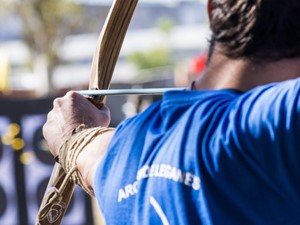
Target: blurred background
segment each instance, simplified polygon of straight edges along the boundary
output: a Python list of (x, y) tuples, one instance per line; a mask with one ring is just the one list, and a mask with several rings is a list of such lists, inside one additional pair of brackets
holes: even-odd
[[(87, 89), (92, 59), (98, 37), (112, 3), (112, 0), (0, 0), (0, 159), (0, 225), (33, 225), (34, 221), (54, 164), (42, 135), (42, 127), (51, 108), (53, 99), (71, 90)], [(186, 87), (190, 81), (200, 76), (205, 65), (209, 36), (209, 31), (205, 0), (140, 0), (127, 33), (115, 70), (111, 86), (112, 89), (123, 88)], [(106, 101), (112, 112), (112, 126), (116, 126), (124, 119), (144, 110), (149, 104), (160, 99), (160, 96), (110, 96)], [(78, 187), (62, 224), (67, 225), (95, 225), (100, 224), (93, 202)]]

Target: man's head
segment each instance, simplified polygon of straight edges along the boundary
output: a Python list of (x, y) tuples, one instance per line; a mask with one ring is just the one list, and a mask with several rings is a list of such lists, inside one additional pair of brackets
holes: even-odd
[(300, 57), (300, 0), (214, 0), (210, 0), (208, 9), (209, 9), (210, 22), (212, 31), (212, 41), (220, 44), (222, 53), (231, 58), (242, 58), (274, 60), (285, 58)]

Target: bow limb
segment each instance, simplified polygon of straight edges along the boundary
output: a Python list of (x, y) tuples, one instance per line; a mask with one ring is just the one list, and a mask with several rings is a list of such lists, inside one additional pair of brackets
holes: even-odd
[[(113, 73), (120, 51), (127, 30), (133, 14), (137, 4), (138, 0), (115, 0), (109, 12), (107, 19), (101, 32), (98, 40), (97, 49), (93, 58), (91, 73), (90, 78), (89, 89), (108, 89), (110, 84)], [(103, 97), (99, 100), (103, 102)]]
[[(89, 86), (90, 89), (108, 89), (124, 38), (134, 11), (137, 4), (138, 0), (115, 0), (111, 8), (98, 40), (97, 48), (93, 58)], [(36, 224), (41, 225), (60, 225), (63, 217), (66, 211), (74, 191), (76, 184), (67, 175), (60, 164), (56, 163), (53, 169), (49, 182), (48, 187), (43, 198), (41, 206), (38, 213)], [(104, 96), (99, 99), (90, 99), (96, 106), (100, 107), (104, 100)]]

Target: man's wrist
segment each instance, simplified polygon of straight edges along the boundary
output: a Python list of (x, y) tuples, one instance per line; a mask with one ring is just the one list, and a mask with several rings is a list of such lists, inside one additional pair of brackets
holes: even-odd
[[(88, 184), (87, 180), (90, 175), (90, 169), (94, 166), (91, 164), (86, 164), (86, 162), (97, 159), (93, 157), (93, 152), (86, 152), (90, 154), (84, 154), (87, 161), (78, 165), (78, 157), (82, 154), (83, 150), (85, 152), (88, 146), (91, 147), (91, 143), (100, 135), (104, 134), (104, 133), (113, 131), (115, 129), (111, 128), (100, 127), (92, 128), (85, 129), (83, 125), (78, 128), (68, 141), (61, 147), (59, 154), (59, 162), (67, 173), (71, 171), (74, 171), (71, 176), (73, 180), (83, 188), (88, 194), (93, 195), (93, 191), (91, 187), (92, 186)], [(93, 151), (97, 152), (97, 148)]]

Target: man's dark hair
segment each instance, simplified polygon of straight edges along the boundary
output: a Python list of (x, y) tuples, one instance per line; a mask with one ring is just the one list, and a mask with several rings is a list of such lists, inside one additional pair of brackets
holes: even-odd
[(284, 58), (300, 57), (300, 0), (212, 0), (211, 26), (212, 32), (212, 38), (214, 42), (221, 43), (223, 53), (231, 58), (238, 58), (267, 59), (276, 60)]

